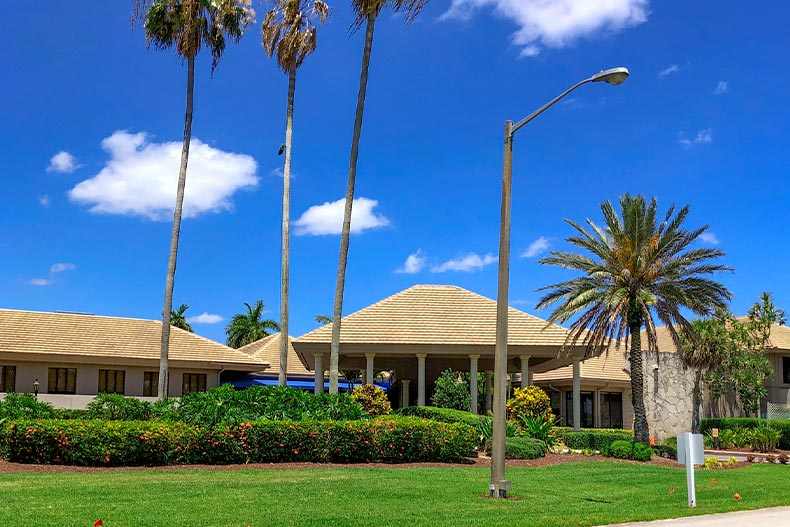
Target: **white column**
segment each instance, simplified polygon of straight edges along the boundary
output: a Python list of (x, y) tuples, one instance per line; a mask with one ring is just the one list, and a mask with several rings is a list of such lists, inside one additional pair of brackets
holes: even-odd
[(492, 410), (493, 384), (493, 371), (485, 371), (485, 408), (486, 414)]
[(401, 408), (407, 408), (410, 402), (409, 395), (409, 388), (410, 380), (402, 380), (402, 395)]
[(418, 363), (418, 395), (417, 406), (425, 406), (425, 392), (426, 394), (425, 385), (425, 361), (427, 354), (422, 353), (417, 355)]
[(573, 357), (573, 379), (572, 383), (573, 403), (573, 427), (575, 431), (579, 431), (581, 427), (580, 425), (581, 421), (580, 410), (581, 410), (580, 399), (580, 363), (579, 358)]
[(323, 354), (317, 352), (314, 356), (314, 371), (315, 369), (314, 378), (314, 393), (317, 394), (323, 393), (324, 383), (323, 355)]
[(367, 384), (373, 384), (374, 378), (374, 361), (375, 353), (365, 353), (366, 359), (366, 378), (365, 380)]
[(478, 360), (481, 355), (469, 355), (470, 361), (470, 385), (471, 407), (471, 412), (474, 414), (478, 414), (478, 386), (477, 382), (478, 370)]
[(520, 355), (521, 375), (521, 388), (525, 388), (529, 385), (530, 381), (529, 374), (529, 360), (531, 356), (527, 355)]

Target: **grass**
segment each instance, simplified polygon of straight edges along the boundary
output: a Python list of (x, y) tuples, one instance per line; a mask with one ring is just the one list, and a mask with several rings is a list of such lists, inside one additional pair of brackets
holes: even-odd
[[(509, 468), (507, 474), (512, 481), (514, 501), (482, 499), (487, 487), (488, 469), (476, 468), (369, 469), (365, 468), (328, 469), (212, 471), (184, 470), (143, 470), (84, 473), (0, 474), (0, 525), (27, 526), (88, 526), (101, 517), (105, 526), (169, 526), (360, 525), (383, 524), (432, 526), (447, 525), (524, 525), (544, 527), (575, 525), (582, 526), (750, 509), (790, 504), (790, 467), (761, 465), (723, 471), (697, 470), (697, 509), (689, 510), (686, 505), (685, 470), (678, 468), (608, 462), (585, 462), (538, 468)], [(743, 496), (739, 501), (732, 498), (736, 492)]]

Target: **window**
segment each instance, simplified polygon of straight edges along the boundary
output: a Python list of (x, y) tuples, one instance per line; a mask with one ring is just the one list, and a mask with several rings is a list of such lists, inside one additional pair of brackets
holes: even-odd
[(783, 368), (783, 384), (790, 384), (790, 356), (786, 356), (782, 358)]
[(121, 370), (105, 370), (99, 369), (98, 388), (98, 393), (124, 394), (125, 380), (125, 371)]
[(558, 391), (549, 392), (550, 403), (552, 412), (555, 416), (560, 417), (561, 413), (561, 409), (562, 393)]
[(183, 373), (182, 395), (193, 393), (206, 391), (207, 374), (189, 373)]
[(623, 428), (622, 403), (622, 393), (613, 393), (601, 392), (601, 428)]
[(0, 392), (15, 392), (15, 386), (16, 366), (0, 366)]
[[(583, 391), (579, 393), (581, 394), (580, 401), (581, 413), (580, 424), (582, 428), (592, 428), (594, 425), (593, 392), (587, 392)], [(573, 426), (573, 392), (569, 390), (566, 394), (566, 421), (569, 426)]]
[(61, 394), (76, 394), (76, 368), (49, 368), (48, 377), (48, 393)]
[(158, 395), (159, 372), (154, 372), (148, 371), (144, 372), (143, 393), (142, 395), (148, 397), (154, 397)]

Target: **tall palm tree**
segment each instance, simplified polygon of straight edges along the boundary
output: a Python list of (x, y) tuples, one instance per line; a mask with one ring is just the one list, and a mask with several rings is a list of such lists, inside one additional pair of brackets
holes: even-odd
[(241, 313), (234, 315), (225, 330), (227, 336), (226, 345), (232, 348), (239, 348), (263, 338), (271, 334), (270, 331), (276, 332), (281, 329), (276, 321), (269, 319), (262, 319), (264, 308), (264, 304), (262, 300), (258, 300), (253, 307), (245, 302), (247, 313)]
[[(284, 168), (283, 173), (282, 250), (281, 263), (281, 311), (280, 326), (284, 335), (288, 335), (289, 301), (289, 243), (291, 154), (293, 123), (293, 112), (297, 71), (307, 56), (316, 49), (316, 28), (310, 19), (314, 18), (323, 24), (329, 13), (329, 6), (320, 0), (277, 0), (275, 7), (268, 12), (262, 24), (262, 43), (267, 56), (272, 57), (276, 51), (278, 66), (288, 74), (289, 81), (286, 119)], [(278, 380), (278, 385), (285, 386), (287, 381), (288, 338), (282, 338), (280, 349), (280, 366)]]
[(195, 58), (203, 46), (207, 47), (212, 56), (212, 74), (225, 49), (227, 39), (237, 43), (254, 15), (250, 7), (250, 0), (135, 0), (133, 19), (142, 21), (145, 29), (147, 45), (160, 50), (175, 48), (177, 55), (187, 61), (187, 83), (184, 131), (166, 280), (162, 325), (158, 398), (162, 399), (168, 396), (168, 358), (172, 301), (189, 152), (193, 114), (194, 74)]
[(190, 332), (194, 332), (192, 327), (188, 322), (185, 316), (185, 311), (189, 309), (189, 306), (185, 304), (181, 304), (177, 310), (171, 310), (170, 325)]
[(723, 285), (705, 276), (731, 269), (711, 261), (724, 255), (723, 251), (711, 248), (689, 248), (708, 227), (687, 230), (682, 226), (689, 213), (688, 205), (676, 212), (673, 205), (659, 221), (656, 199), (647, 202), (644, 197), (626, 194), (620, 198), (621, 214), (617, 213), (609, 200), (601, 204), (606, 227), (600, 227), (587, 218), (587, 228), (571, 220), (566, 220), (577, 232), (566, 240), (591, 254), (555, 251), (538, 262), (581, 272), (581, 276), (544, 287), (539, 291), (548, 291), (538, 304), (538, 309), (555, 306), (548, 323), (573, 321), (570, 326), (568, 343), (584, 342), (588, 356), (597, 355), (613, 341), (619, 342), (630, 337), (629, 356), (634, 417), (635, 441), (649, 442), (649, 431), (644, 404), (642, 344), (640, 332), (644, 327), (650, 349), (656, 349), (655, 316), (666, 326), (678, 348), (681, 333), (690, 334), (691, 326), (681, 311), (685, 309), (702, 316), (726, 307), (732, 295)]
[(341, 235), (340, 252), (334, 302), (332, 332), (330, 352), (330, 393), (338, 393), (339, 342), (346, 269), (349, 245), (350, 229), (357, 165), (367, 86), (368, 76), (375, 25), (377, 18), (385, 6), (406, 14), (406, 24), (411, 23), (429, 0), (352, 0), (352, 6), (356, 14), (352, 29), (356, 30), (366, 24), (366, 33), (362, 61), (361, 73), (350, 156), (350, 161)]

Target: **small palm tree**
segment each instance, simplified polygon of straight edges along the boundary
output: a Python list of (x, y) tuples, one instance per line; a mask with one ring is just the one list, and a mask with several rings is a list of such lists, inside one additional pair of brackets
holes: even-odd
[(621, 215), (607, 199), (601, 206), (606, 224), (605, 229), (586, 219), (588, 229), (573, 221), (566, 220), (578, 233), (566, 240), (589, 253), (555, 252), (538, 262), (581, 272), (581, 276), (544, 287), (539, 291), (548, 291), (538, 304), (538, 309), (556, 306), (548, 319), (549, 323), (572, 321), (567, 342), (573, 344), (582, 341), (586, 346), (588, 356), (598, 355), (614, 340), (618, 343), (630, 336), (629, 358), (634, 415), (635, 441), (649, 442), (649, 432), (644, 403), (641, 331), (644, 327), (650, 349), (656, 349), (655, 316), (666, 326), (679, 348), (680, 333), (691, 334), (691, 325), (682, 314), (684, 309), (703, 316), (726, 307), (732, 295), (724, 286), (705, 276), (731, 269), (711, 261), (724, 255), (723, 251), (711, 248), (688, 248), (709, 227), (687, 230), (682, 226), (689, 213), (688, 205), (675, 213), (674, 206), (670, 207), (663, 219), (659, 220), (656, 199), (647, 202), (644, 197), (627, 194), (620, 198)]
[(253, 306), (245, 302), (247, 313), (241, 313), (234, 315), (225, 330), (227, 337), (226, 345), (232, 348), (239, 348), (268, 336), (273, 332), (279, 331), (280, 327), (276, 321), (269, 319), (262, 319), (264, 308), (264, 302), (260, 300)]
[(185, 330), (189, 332), (194, 332), (192, 327), (188, 322), (185, 316), (185, 311), (189, 309), (189, 306), (185, 304), (181, 304), (177, 310), (172, 310), (171, 313), (170, 322), (171, 326), (179, 328)]
[[(329, 13), (328, 4), (318, 0), (277, 0), (275, 7), (267, 13), (262, 25), (262, 43), (267, 56), (272, 57), (276, 51), (278, 66), (288, 74), (289, 81), (286, 120), (283, 180), (283, 191), (281, 281), (281, 311), (280, 326), (284, 335), (288, 335), (289, 303), (289, 236), (290, 214), (290, 184), (293, 120), (293, 113), (297, 71), (307, 56), (316, 49), (316, 28), (312, 22), (312, 18), (324, 23)], [(285, 387), (287, 380), (288, 339), (281, 339), (278, 384)]]
[(373, 39), (376, 20), (383, 9), (387, 7), (406, 14), (406, 24), (411, 23), (429, 0), (352, 0), (352, 7), (357, 15), (351, 27), (355, 30), (365, 25), (366, 31), (359, 88), (352, 141), (351, 152), (341, 237), (340, 252), (333, 313), (333, 321), (330, 354), (330, 376), (329, 393), (338, 393), (339, 342), (346, 269), (348, 256), (351, 220), (360, 141)]
[(168, 358), (172, 301), (190, 144), (193, 112), (195, 58), (203, 46), (207, 47), (212, 56), (212, 74), (225, 49), (227, 39), (238, 43), (247, 25), (254, 18), (254, 13), (250, 8), (250, 0), (135, 0), (133, 20), (142, 22), (145, 29), (147, 45), (160, 50), (175, 48), (177, 55), (187, 61), (187, 83), (184, 133), (165, 288), (160, 355), (160, 367), (158, 391), (158, 398), (162, 399), (168, 396)]
[(321, 314), (315, 316), (315, 322), (323, 326), (333, 323), (331, 317)]

